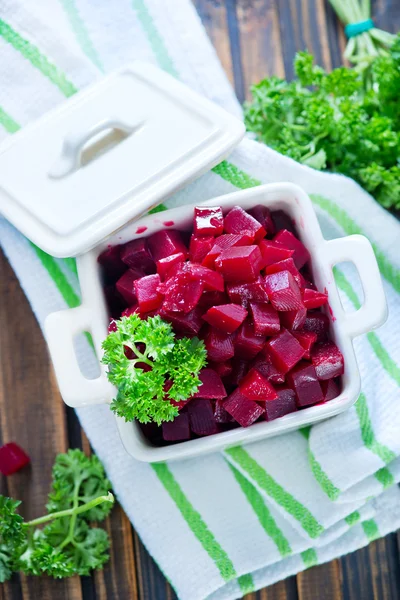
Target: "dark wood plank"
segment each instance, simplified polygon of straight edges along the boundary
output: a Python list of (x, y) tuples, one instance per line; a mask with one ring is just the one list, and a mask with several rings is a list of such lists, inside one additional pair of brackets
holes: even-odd
[[(1, 442), (16, 441), (25, 449), (31, 458), (32, 466), (3, 481), (2, 488), (8, 494), (23, 501), (23, 511), (26, 518), (33, 518), (43, 513), (51, 477), (51, 470), (55, 455), (67, 449), (67, 441), (64, 409), (50, 365), (46, 347), (38, 325), (18, 282), (3, 254), (0, 253), (0, 324), (0, 354), (2, 358), (0, 369), (0, 394)], [(20, 590), (16, 580), (10, 584), (4, 584), (5, 596), (16, 600), (21, 592), (23, 599), (39, 598), (43, 600), (81, 600), (82, 596), (79, 577), (58, 581), (44, 577), (21, 577)]]
[(295, 576), (282, 581), (254, 593), (245, 596), (243, 600), (298, 600), (297, 586)]
[(146, 550), (139, 537), (135, 534), (134, 539), (135, 556), (137, 563), (137, 571), (139, 594), (139, 599), (144, 600), (150, 599), (153, 600), (177, 600), (176, 594), (160, 570), (158, 566)]
[[(343, 596), (341, 586), (341, 581), (342, 577), (340, 561), (336, 560), (329, 563), (314, 567), (297, 575), (298, 596), (300, 600), (315, 600), (320, 598), (326, 600), (342, 600)], [(359, 596), (360, 600), (363, 597)]]

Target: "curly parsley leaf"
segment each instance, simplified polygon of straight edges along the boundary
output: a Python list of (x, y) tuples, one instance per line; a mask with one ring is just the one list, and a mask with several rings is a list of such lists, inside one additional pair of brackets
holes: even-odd
[(104, 354), (102, 362), (108, 366), (108, 378), (118, 389), (117, 397), (112, 402), (111, 409), (119, 416), (128, 421), (136, 419), (143, 423), (154, 421), (159, 425), (163, 422), (173, 420), (178, 414), (178, 408), (172, 405), (169, 400), (185, 400), (197, 391), (200, 384), (199, 373), (206, 363), (206, 351), (203, 342), (195, 338), (176, 339), (171, 325), (157, 316), (142, 321), (136, 313), (116, 321), (116, 331), (111, 332), (103, 343)]

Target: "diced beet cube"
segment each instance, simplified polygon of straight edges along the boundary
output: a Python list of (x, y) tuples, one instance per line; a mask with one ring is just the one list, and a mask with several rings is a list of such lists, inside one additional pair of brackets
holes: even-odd
[(270, 421), (296, 411), (297, 409), (295, 398), (296, 398), (295, 392), (291, 388), (285, 387), (277, 387), (275, 390), (277, 395), (277, 399), (266, 401), (263, 405), (265, 408), (265, 412), (264, 416), (266, 421)]
[(212, 399), (213, 400), (226, 398), (227, 394), (224, 385), (219, 375), (213, 369), (209, 368), (205, 368), (200, 372), (199, 377), (201, 383), (198, 390), (193, 397), (198, 398)]
[(311, 357), (311, 349), (316, 341), (317, 337), (316, 333), (303, 331), (293, 331), (292, 333), (303, 347), (305, 351), (304, 358), (309, 360)]
[(203, 236), (208, 235), (217, 236), (223, 234), (224, 221), (221, 207), (194, 207), (194, 232), (199, 235)]
[(257, 205), (247, 212), (252, 216), (262, 225), (266, 232), (266, 235), (271, 235), (271, 236), (275, 233), (275, 229), (270, 210), (266, 206), (262, 205)]
[(169, 312), (179, 312), (188, 313), (192, 311), (199, 301), (204, 289), (204, 283), (199, 280), (194, 280), (189, 273), (181, 273), (165, 282), (165, 296), (163, 305), (163, 309)]
[(252, 216), (237, 205), (228, 212), (224, 219), (224, 229), (226, 233), (237, 234), (245, 232), (251, 232), (254, 236), (255, 243), (259, 241), (266, 235), (266, 231), (262, 225)]
[(265, 284), (269, 299), (272, 305), (276, 310), (281, 311), (295, 310), (303, 307), (300, 289), (290, 272), (286, 271), (283, 271), (265, 276)]
[(267, 379), (256, 369), (252, 368), (239, 384), (239, 389), (242, 395), (251, 400), (260, 401), (272, 400), (278, 397), (273, 387)]
[(286, 248), (277, 242), (270, 240), (261, 240), (259, 246), (262, 256), (263, 262), (263, 266), (266, 267), (289, 258), (291, 258), (295, 251), (287, 248)]
[(190, 439), (189, 417), (187, 413), (180, 413), (174, 420), (170, 422), (166, 422), (162, 423), (162, 433), (164, 441), (171, 441), (171, 442), (187, 440)]
[(160, 278), (158, 274), (154, 274), (143, 277), (134, 281), (134, 288), (140, 311), (144, 313), (155, 310), (160, 307), (163, 299), (163, 295), (159, 293), (158, 288), (160, 282)]
[(175, 400), (170, 398), (169, 401), (172, 405), (178, 408), (178, 411), (180, 411), (187, 406), (188, 402), (192, 401), (190, 400), (192, 399), (177, 401)]
[(145, 238), (139, 238), (127, 243), (122, 247), (120, 256), (123, 262), (130, 267), (140, 269), (147, 274), (155, 273), (155, 266), (154, 261), (150, 253), (147, 241)]
[(302, 361), (290, 371), (287, 376), (288, 385), (296, 392), (296, 403), (298, 407), (302, 407), (315, 404), (324, 400), (324, 396), (313, 365), (305, 361)]
[(274, 309), (272, 305), (263, 303), (252, 303), (250, 305), (250, 309), (255, 335), (270, 336), (277, 334), (280, 330), (280, 321), (278, 312)]
[(202, 315), (202, 310), (198, 306), (187, 314), (185, 314), (174, 312), (168, 312), (162, 307), (159, 313), (161, 318), (171, 324), (175, 332), (183, 335), (194, 336), (198, 334), (203, 324)]
[(224, 402), (221, 400), (217, 400), (215, 404), (214, 413), (214, 418), (215, 422), (221, 424), (225, 424), (232, 423), (234, 420), (232, 416), (224, 409)]
[(251, 246), (233, 247), (223, 251), (216, 259), (215, 264), (217, 271), (221, 272), (225, 280), (234, 282), (241, 281), (247, 282), (255, 280), (259, 275), (262, 263), (261, 254), (258, 246), (252, 245)]
[(21, 469), (25, 466), (30, 463), (30, 458), (28, 456), (20, 446), (13, 442), (9, 442), (0, 448), (0, 473), (6, 476), (12, 475)]
[(136, 298), (137, 298), (134, 286), (134, 282), (144, 276), (144, 271), (137, 269), (128, 269), (116, 283), (116, 288), (118, 292), (126, 302), (128, 305), (132, 305), (136, 302)]
[(290, 311), (282, 312), (280, 314), (281, 325), (292, 331), (301, 329), (303, 326), (307, 315), (307, 311), (305, 307), (303, 307), (298, 309)]
[(183, 263), (185, 259), (185, 255), (181, 252), (169, 256), (159, 260), (156, 264), (157, 272), (160, 276), (161, 280), (164, 281), (167, 277), (171, 268)]
[(192, 234), (189, 249), (189, 258), (192, 262), (197, 263), (201, 263), (206, 256), (211, 250), (214, 244), (215, 239), (211, 236), (201, 236)]
[(343, 356), (339, 349), (332, 341), (329, 341), (316, 344), (311, 351), (311, 359), (316, 371), (318, 379), (323, 380), (327, 380), (342, 375), (344, 372), (344, 363)]
[(110, 316), (114, 318), (119, 318), (121, 312), (124, 308), (126, 306), (126, 302), (121, 296), (114, 285), (105, 285), (104, 288), (104, 293), (107, 306)]
[(306, 288), (302, 290), (302, 299), (304, 304), (307, 309), (313, 309), (318, 308), (326, 304), (328, 299), (328, 295), (313, 289)]
[(108, 333), (114, 332), (117, 331), (117, 324), (115, 320), (113, 319), (111, 319), (108, 326)]
[(139, 426), (142, 433), (145, 437), (155, 445), (159, 445), (163, 444), (162, 427), (157, 425), (155, 422), (143, 423), (138, 422), (138, 426)]
[(213, 291), (204, 291), (199, 301), (198, 305), (204, 309), (203, 312), (205, 312), (213, 306), (218, 306), (224, 304), (228, 304), (229, 300), (228, 296), (223, 292)]
[(263, 278), (260, 275), (254, 282), (242, 283), (230, 283), (226, 284), (226, 289), (230, 299), (233, 303), (240, 304), (247, 309), (250, 302), (255, 302), (264, 303), (268, 302), (268, 296)]
[(202, 265), (196, 264), (191, 264), (187, 267), (192, 279), (200, 281), (204, 283), (204, 291), (213, 291), (224, 292), (224, 281), (222, 275)]
[(232, 372), (233, 368), (232, 363), (229, 359), (228, 361), (217, 363), (208, 362), (209, 367), (213, 369), (221, 378), (225, 378), (229, 377)]
[(294, 249), (293, 259), (298, 269), (302, 268), (310, 259), (310, 255), (307, 249), (304, 245), (294, 234), (287, 230), (280, 230), (274, 238), (274, 241), (281, 243), (284, 246), (290, 249)]
[(234, 354), (233, 336), (214, 329), (210, 327), (204, 339), (204, 343), (207, 351), (208, 359), (215, 362), (224, 362), (232, 358)]
[(276, 367), (272, 362), (271, 358), (268, 353), (264, 353), (263, 352), (264, 356), (257, 356), (252, 363), (252, 367), (256, 369), (266, 378), (273, 384), (283, 384), (285, 380), (285, 374), (279, 371)]
[(258, 419), (264, 413), (264, 408), (254, 401), (250, 400), (243, 396), (237, 387), (224, 403), (224, 409), (243, 427), (248, 427)]
[(131, 316), (129, 315), (136, 314), (140, 314), (140, 312), (139, 305), (136, 303), (130, 307), (126, 308), (121, 314), (121, 318)]
[(246, 320), (239, 329), (234, 340), (235, 356), (249, 360), (255, 357), (263, 348), (265, 341), (265, 336), (256, 335), (253, 325), (250, 321)]
[(283, 271), (289, 271), (292, 275), (300, 288), (304, 287), (305, 281), (303, 277), (297, 268), (294, 262), (293, 258), (287, 258), (281, 261), (270, 265), (266, 267), (265, 272), (267, 274), (277, 273)]
[(329, 328), (329, 318), (325, 314), (318, 312), (312, 313), (308, 312), (306, 319), (303, 326), (303, 331), (306, 331), (316, 333), (317, 337), (317, 341), (324, 341), (326, 340)]
[(148, 239), (148, 246), (154, 261), (158, 261), (169, 256), (182, 252), (186, 257), (187, 253), (187, 249), (183, 241), (181, 233), (176, 230), (162, 230), (151, 235)]
[(234, 386), (238, 386), (240, 381), (245, 377), (249, 370), (249, 361), (245, 360), (235, 357), (232, 361), (232, 372), (227, 380), (227, 384)]
[(197, 435), (205, 436), (218, 433), (218, 427), (214, 417), (214, 411), (210, 400), (197, 398), (188, 403), (188, 412), (191, 430)]
[(273, 363), (281, 373), (286, 373), (296, 365), (304, 355), (304, 350), (299, 342), (290, 332), (283, 328), (282, 331), (276, 336), (267, 342), (266, 347)]
[(121, 259), (121, 245), (111, 246), (105, 250), (99, 255), (98, 260), (99, 264), (102, 266), (107, 280), (115, 281), (117, 279), (124, 273), (126, 269), (126, 265)]
[(330, 379), (330, 380), (320, 382), (324, 397), (324, 401), (326, 402), (335, 398), (340, 395), (340, 388), (339, 386), (334, 379)]
[(292, 219), (282, 210), (275, 211), (271, 211), (271, 215), (275, 228), (277, 232), (284, 229), (289, 231), (296, 235), (297, 235), (296, 228)]
[(203, 317), (204, 320), (214, 327), (227, 333), (233, 333), (244, 321), (247, 315), (247, 311), (241, 306), (233, 304), (226, 304), (224, 305), (214, 306), (209, 309)]
[(240, 246), (251, 245), (253, 241), (253, 236), (245, 234), (225, 234), (220, 236), (214, 240), (214, 244), (211, 249), (208, 253), (203, 259), (202, 264), (210, 268), (214, 268), (216, 258), (220, 255), (222, 251), (228, 248), (236, 246)]

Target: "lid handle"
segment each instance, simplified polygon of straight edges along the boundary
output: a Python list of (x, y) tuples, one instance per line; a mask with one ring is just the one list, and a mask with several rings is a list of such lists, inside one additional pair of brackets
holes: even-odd
[(144, 119), (131, 123), (127, 122), (115, 117), (112, 117), (101, 120), (88, 129), (78, 128), (69, 132), (64, 139), (60, 156), (48, 172), (49, 178), (58, 179), (64, 177), (76, 170), (81, 166), (81, 159), (83, 148), (91, 139), (108, 130), (118, 130), (122, 132), (126, 135), (129, 135), (141, 128), (144, 123)]

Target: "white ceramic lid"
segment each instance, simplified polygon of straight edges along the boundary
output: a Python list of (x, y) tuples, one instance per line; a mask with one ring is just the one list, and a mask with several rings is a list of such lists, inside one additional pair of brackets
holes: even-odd
[(243, 123), (159, 69), (145, 63), (136, 62), (121, 69), (81, 92), (44, 117), (13, 136), (0, 146), (0, 212), (38, 246), (55, 257), (75, 256), (89, 249), (134, 218), (144, 213), (172, 193), (222, 160), (244, 135)]

